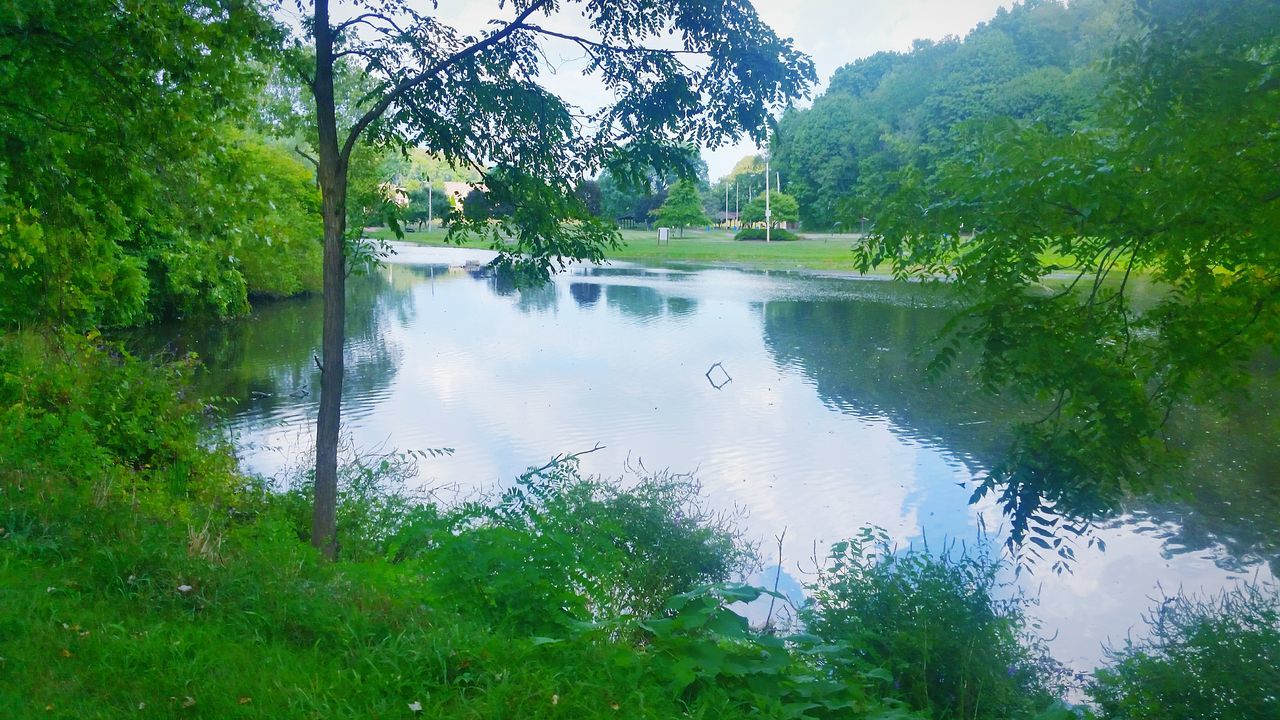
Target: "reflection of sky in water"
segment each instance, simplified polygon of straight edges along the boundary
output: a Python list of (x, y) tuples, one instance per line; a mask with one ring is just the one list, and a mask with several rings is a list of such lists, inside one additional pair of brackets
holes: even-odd
[[(775, 562), (772, 537), (787, 528), (783, 567), (800, 581), (813, 553), (869, 524), (882, 526), (903, 545), (976, 538), (980, 515), (993, 530), (1001, 513), (991, 504), (968, 505), (978, 447), (946, 447), (930, 434), (928, 417), (915, 421), (890, 406), (900, 396), (916, 404), (911, 413), (935, 407), (945, 423), (958, 394), (941, 387), (931, 396), (910, 380), (889, 374), (815, 379), (821, 362), (871, 368), (914, 348), (885, 346), (879, 335), (868, 348), (856, 338), (780, 333), (776, 312), (770, 337), (765, 331), (768, 307), (805, 311), (814, 300), (831, 301), (830, 310), (862, 298), (896, 310), (883, 321), (872, 316), (868, 337), (886, 323), (912, 319), (902, 304), (931, 303), (905, 296), (901, 286), (711, 270), (701, 272), (576, 268), (540, 290), (520, 291), (446, 267), (483, 254), (406, 247), (397, 263), (437, 263), (429, 268), (392, 265), (385, 272), (389, 291), (408, 295), (352, 352), (390, 358), (394, 372), (362, 389), (348, 385), (343, 418), (358, 445), (413, 449), (452, 447), (455, 455), (423, 463), (424, 481), (478, 488), (504, 481), (558, 453), (606, 447), (583, 458), (586, 472), (620, 476), (626, 463), (697, 473), (712, 507), (748, 509), (747, 525), (770, 565)], [(1023, 584), (1041, 595), (1038, 611), (1061, 659), (1091, 666), (1107, 636), (1117, 640), (1137, 624), (1161, 584), (1166, 591), (1215, 589), (1234, 576), (1212, 561), (1221, 548), (1170, 555), (1167, 534), (1154, 520), (1128, 518), (1098, 531), (1109, 547), (1105, 555), (1082, 547), (1072, 575), (1033, 575)], [(233, 420), (249, 467), (270, 475), (304, 438), (317, 398), (310, 396), (262, 409), (249, 403)], [(721, 361), (733, 380), (717, 390), (703, 374)], [(807, 353), (806, 342), (827, 343), (827, 360)]]

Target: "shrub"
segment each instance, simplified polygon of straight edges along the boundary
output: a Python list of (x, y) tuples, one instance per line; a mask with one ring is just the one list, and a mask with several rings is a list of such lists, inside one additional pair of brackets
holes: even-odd
[(407, 524), (396, 538), (402, 555), (412, 552), (436, 593), (498, 625), (529, 632), (549, 632), (567, 622), (650, 615), (660, 610), (669, 597), (703, 583), (727, 580), (754, 561), (753, 549), (743, 543), (731, 519), (706, 512), (700, 504), (700, 487), (687, 476), (662, 473), (644, 475), (629, 485), (581, 476), (572, 456), (524, 474), (513, 487), (490, 501), (470, 503), (436, 516), (427, 511)]
[(1001, 562), (982, 549), (966, 549), (957, 553), (954, 544), (938, 554), (923, 550), (894, 551), (883, 531), (866, 529), (857, 538), (834, 544), (829, 563), (812, 587), (813, 601), (800, 615), (812, 632), (830, 642), (847, 644), (863, 661), (892, 673), (897, 695), (913, 708), (940, 718), (1004, 718), (1024, 716), (1051, 704), (1060, 691), (1064, 674), (1042, 645), (1024, 630), (1026, 600), (1017, 594), (1004, 601), (994, 598)]
[[(757, 228), (744, 228), (735, 235), (735, 240), (744, 241), (762, 241), (766, 239), (766, 230)], [(794, 241), (802, 237), (783, 228), (777, 228), (771, 231), (771, 240), (776, 241)]]
[(243, 481), (234, 474), (234, 459), (216, 447), (204, 427), (204, 407), (179, 390), (194, 367), (193, 358), (161, 365), (137, 360), (93, 333), (86, 337), (49, 331), (0, 334), (0, 449), (0, 467), (6, 483), (0, 488), (9, 502), (35, 501), (29, 507), (49, 509), (64, 501), (105, 513), (116, 503), (171, 515), (177, 512), (173, 498), (214, 502), (230, 497), (230, 490)]
[(1140, 641), (1127, 640), (1122, 648), (1107, 651), (1113, 666), (1098, 671), (1089, 692), (1104, 717), (1142, 720), (1173, 717), (1237, 720), (1280, 717), (1280, 594), (1275, 586), (1249, 584), (1207, 600), (1181, 595), (1164, 599), (1149, 616), (1150, 637)]
[(688, 704), (711, 709), (709, 717), (834, 718), (838, 717), (919, 720), (922, 716), (907, 710), (901, 702), (879, 691), (892, 678), (883, 670), (868, 667), (841, 645), (826, 644), (810, 634), (785, 637), (751, 630), (746, 619), (731, 610), (729, 604), (755, 601), (767, 592), (759, 588), (723, 583), (696, 588), (671, 598), (661, 615), (641, 623), (647, 633), (646, 648), (655, 676)]

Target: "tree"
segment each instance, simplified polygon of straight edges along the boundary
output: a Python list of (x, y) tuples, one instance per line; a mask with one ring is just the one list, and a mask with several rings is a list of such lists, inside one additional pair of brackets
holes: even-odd
[(253, 95), (261, 82), (252, 60), (267, 55), (274, 31), (256, 5), (220, 0), (197, 0), (177, 6), (166, 0), (140, 0), (126, 4), (97, 0), (7, 3), (0, 13), (0, 234), (0, 325), (47, 323), (77, 327), (138, 324), (158, 316), (201, 313), (232, 314), (245, 309), (246, 282), (235, 262), (243, 238), (253, 236), (252, 219), (241, 213), (230, 223), (223, 210), (242, 208), (245, 155), (237, 151), (236, 121), (252, 114)]
[[(761, 141), (769, 111), (804, 93), (815, 78), (811, 62), (761, 22), (750, 5), (739, 0), (708, 3), (691, 0), (621, 0), (609, 3), (520, 0), (499, 4), (487, 31), (468, 35), (397, 0), (363, 0), (341, 19), (332, 17), (328, 0), (314, 0), (310, 20), (290, 51), (293, 67), (311, 90), (316, 107), (318, 170), (324, 225), (324, 326), (321, 357), (321, 397), (317, 423), (315, 493), (311, 542), (328, 557), (337, 556), (336, 514), (337, 462), (343, 370), (343, 339), (348, 167), (357, 145), (367, 141), (419, 146), (453, 164), (482, 168), (489, 205), (510, 205), (514, 212), (498, 220), (454, 214), (449, 237), (480, 233), (499, 253), (498, 263), (525, 279), (537, 279), (575, 259), (599, 260), (617, 241), (616, 229), (592, 216), (573, 192), (574, 183), (607, 165), (614, 175), (633, 180), (648, 167), (689, 166), (686, 144), (717, 146), (744, 132)], [(570, 45), (587, 57), (586, 75), (598, 78), (614, 101), (589, 115), (541, 86), (540, 43)], [(340, 127), (334, 92), (335, 69), (345, 62), (358, 63), (374, 83), (349, 125)], [(568, 7), (579, 12), (562, 26), (550, 25), (568, 14)]]
[(589, 179), (580, 180), (575, 189), (575, 194), (584, 205), (589, 213), (599, 218), (603, 212), (603, 201), (601, 187), (597, 181)]
[[(784, 223), (797, 221), (799, 217), (799, 206), (797, 201), (793, 196), (771, 189), (768, 194), (769, 208), (771, 216), (768, 227), (775, 228)], [(742, 210), (741, 219), (744, 224), (752, 224), (765, 222), (766, 206), (765, 193), (762, 192)]]
[(660, 224), (679, 229), (682, 238), (685, 226), (708, 224), (710, 220), (704, 210), (701, 197), (695, 184), (688, 180), (681, 180), (671, 187), (663, 204), (652, 214)]
[[(992, 117), (1009, 117), (1024, 123), (1044, 123), (1061, 133), (1092, 122), (1105, 89), (1099, 69), (1110, 41), (1128, 24), (1127, 0), (1092, 0), (1069, 3), (1045, 0), (1018, 4), (977, 27), (962, 41), (918, 42), (909, 53), (879, 53), (836, 70), (826, 92), (808, 108), (785, 112), (771, 141), (772, 166), (788, 178), (788, 190), (800, 204), (800, 220), (809, 228), (827, 228), (837, 221), (850, 230), (869, 208), (896, 188), (896, 173), (908, 165), (928, 178), (941, 164), (963, 151), (973, 129), (980, 128)], [(857, 196), (859, 209), (841, 208)]]
[[(1261, 352), (1280, 350), (1280, 194), (1275, 181), (1275, 158), (1280, 157), (1280, 81), (1274, 71), (1280, 61), (1280, 6), (1268, 0), (1147, 0), (1136, 5), (1139, 28), (1113, 51), (1108, 71), (1114, 91), (1100, 109), (1099, 127), (1067, 133), (1045, 125), (989, 122), (985, 132), (932, 178), (911, 171), (878, 213), (873, 240), (856, 250), (865, 269), (888, 259), (899, 274), (949, 278), (971, 304), (938, 357), (940, 368), (949, 364), (967, 338), (977, 343), (980, 375), (986, 385), (1046, 402), (1043, 419), (1022, 425), (1005, 461), (991, 473), (979, 494), (998, 492), (1013, 520), (1014, 543), (1052, 523), (1047, 508), (1088, 516), (1122, 501), (1127, 493), (1159, 484), (1161, 466), (1173, 460), (1162, 442), (1163, 427), (1190, 401), (1223, 398), (1246, 381), (1248, 364)], [(1168, 291), (1142, 310), (1134, 306), (1133, 279), (1144, 273)], [(1051, 275), (1070, 270), (1071, 280), (1056, 283)]]
[(427, 182), (421, 186), (409, 192), (410, 203), (405, 213), (405, 220), (417, 224), (419, 231), (429, 219), (443, 222), (447, 217), (451, 209), (447, 195), (442, 188), (433, 187), (429, 193)]

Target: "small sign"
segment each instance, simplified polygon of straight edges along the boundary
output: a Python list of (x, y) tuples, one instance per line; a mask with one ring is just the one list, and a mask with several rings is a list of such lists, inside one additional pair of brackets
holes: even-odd
[(665, 227), (659, 227), (658, 230), (658, 240), (659, 244), (665, 242), (669, 244), (669, 229)]

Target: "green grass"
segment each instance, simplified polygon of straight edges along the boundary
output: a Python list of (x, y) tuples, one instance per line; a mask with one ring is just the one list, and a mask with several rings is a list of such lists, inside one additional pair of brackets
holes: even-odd
[[(860, 236), (853, 234), (801, 233), (801, 240), (781, 242), (734, 241), (734, 233), (724, 230), (688, 229), (682, 238), (678, 231), (673, 231), (669, 243), (658, 244), (656, 230), (621, 230), (623, 247), (607, 253), (607, 259), (645, 264), (683, 263), (765, 270), (801, 270), (821, 272), (858, 273), (858, 268), (852, 249)], [(432, 232), (411, 232), (406, 234), (405, 241), (428, 246), (489, 249), (488, 241), (474, 238), (458, 243), (445, 242), (445, 230), (437, 229)], [(1072, 258), (1052, 253), (1044, 253), (1040, 255), (1042, 264), (1065, 268), (1075, 266)], [(883, 277), (891, 275), (890, 264), (884, 263), (871, 270), (867, 275)], [(380, 229), (369, 233), (374, 237), (390, 240), (397, 239), (390, 230)]]
[[(669, 243), (657, 244), (657, 231), (623, 230), (622, 234), (623, 248), (608, 253), (608, 259), (646, 264), (657, 264), (675, 262), (774, 270), (796, 270), (856, 272), (856, 263), (851, 249), (857, 237), (850, 235), (809, 235), (798, 241), (769, 243), (750, 241), (733, 241), (733, 233), (721, 230), (686, 230), (683, 237), (674, 231)], [(470, 239), (459, 245), (444, 242), (445, 232), (438, 229), (432, 232), (413, 232), (406, 234), (405, 241), (432, 246), (456, 246), (487, 249), (489, 243)], [(394, 234), (387, 230), (379, 230), (370, 234), (385, 239), (394, 239)], [(883, 274), (878, 268), (875, 274)]]

